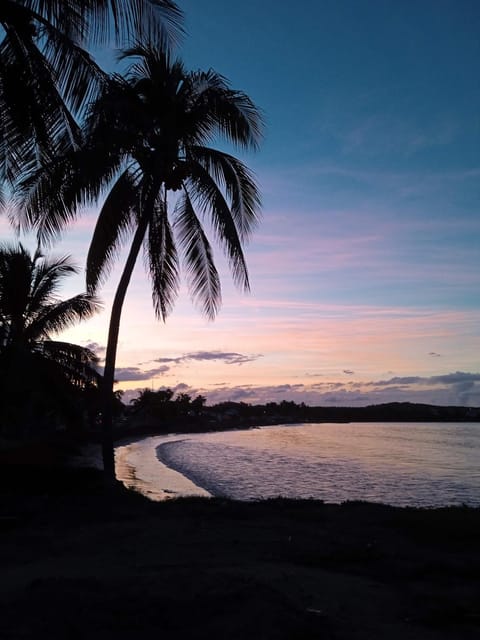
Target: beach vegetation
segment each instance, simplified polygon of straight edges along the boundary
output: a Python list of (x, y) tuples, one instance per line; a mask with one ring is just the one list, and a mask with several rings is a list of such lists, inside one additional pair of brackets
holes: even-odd
[(162, 430), (173, 428), (177, 429), (188, 426), (193, 418), (199, 426), (204, 426), (203, 415), (206, 403), (206, 398), (200, 394), (194, 398), (186, 393), (178, 393), (175, 397), (175, 393), (171, 388), (160, 389), (156, 391), (146, 388), (132, 401), (127, 411), (126, 428), (137, 425), (158, 428)]
[(92, 316), (100, 308), (97, 299), (86, 292), (64, 300), (57, 297), (58, 288), (65, 277), (77, 273), (69, 257), (47, 258), (38, 250), (32, 255), (21, 245), (0, 245), (0, 386), (2, 390), (2, 402), (0, 406), (0, 428), (3, 435), (15, 437), (38, 436), (42, 431), (79, 424), (82, 415), (94, 401), (99, 385), (100, 377), (96, 367), (98, 357), (89, 349), (69, 342), (54, 340), (53, 336)]

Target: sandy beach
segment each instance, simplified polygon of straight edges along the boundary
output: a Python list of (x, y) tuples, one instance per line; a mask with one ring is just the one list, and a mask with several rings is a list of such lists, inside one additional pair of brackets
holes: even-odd
[(0, 637), (5, 638), (152, 638), (222, 638), (441, 639), (478, 638), (480, 633), (480, 510), (463, 508), (431, 510), (402, 509), (362, 503), (328, 505), (320, 502), (277, 500), (253, 503), (196, 498), (154, 503), (124, 489), (105, 495), (98, 471), (2, 464), (1, 523)]

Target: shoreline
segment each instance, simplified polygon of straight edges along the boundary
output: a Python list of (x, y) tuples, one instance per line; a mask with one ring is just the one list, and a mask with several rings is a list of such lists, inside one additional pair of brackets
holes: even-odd
[[(169, 466), (160, 459), (157, 450), (159, 446), (148, 443), (151, 439), (162, 438), (163, 442), (175, 441), (186, 434), (170, 434), (166, 436), (150, 436), (126, 443), (115, 447), (115, 466), (117, 479), (129, 489), (136, 491), (153, 501), (162, 501), (174, 498), (191, 497), (214, 497), (207, 490), (196, 484), (184, 474)], [(134, 464), (139, 456), (141, 464)]]
[[(137, 489), (143, 494), (155, 500), (169, 499), (175, 497), (203, 496), (251, 501), (263, 499), (259, 491), (252, 491), (250, 496), (235, 491), (221, 490), (224, 486), (221, 481), (212, 482), (209, 474), (197, 474), (194, 468), (180, 454), (180, 459), (169, 457), (169, 444), (183, 441), (198, 440), (203, 436), (212, 436), (212, 431), (189, 433), (170, 433), (166, 435), (141, 436), (137, 439), (124, 440), (116, 451), (122, 450), (122, 457), (128, 458), (128, 448), (133, 449), (130, 468), (122, 461), (123, 469), (116, 476), (130, 488)], [(346, 484), (341, 491), (322, 487), (320, 491), (313, 486), (311, 492), (304, 491), (300, 495), (294, 490), (289, 490), (287, 485), (278, 477), (278, 492), (274, 489), (263, 493), (266, 499), (280, 497), (325, 500), (332, 504), (339, 504), (348, 499), (369, 501), (373, 504), (379, 504), (427, 509), (468, 505), (474, 507), (479, 507), (478, 495), (474, 489), (477, 485), (467, 484), (469, 491), (440, 494), (434, 485), (426, 484), (415, 500), (416, 493), (408, 494), (408, 484), (402, 493), (395, 493), (395, 485), (391, 481), (386, 483), (386, 489), (382, 491), (382, 484), (369, 491), (355, 490), (355, 486)], [(263, 427), (250, 427), (244, 430), (235, 429), (228, 432), (241, 431), (245, 433), (254, 429), (275, 429), (276, 425), (270, 425)], [(296, 423), (285, 425), (277, 425), (287, 427), (309, 425), (308, 423)], [(137, 444), (142, 450), (143, 456), (138, 456), (135, 450)], [(190, 459), (194, 461), (194, 450), (190, 452)], [(167, 444), (165, 454), (161, 453)], [(341, 487), (341, 478), (337, 479)], [(228, 469), (224, 470), (228, 477)], [(237, 480), (241, 484), (242, 477)], [(137, 483), (135, 477), (140, 478)]]
[[(23, 446), (12, 446), (6, 449), (0, 450), (0, 467), (21, 469), (25, 472), (28, 467), (39, 467), (41, 473), (47, 465), (57, 468), (63, 473), (62, 467), (83, 468), (101, 470), (103, 466), (101, 459), (101, 444), (66, 438), (64, 433), (58, 439), (28, 443)], [(163, 475), (174, 479), (171, 485), (167, 479), (161, 490), (161, 496), (155, 496), (157, 490), (147, 483), (139, 492), (150, 499), (157, 500), (196, 496), (215, 497), (212, 493), (191, 478), (159, 459), (156, 445), (153, 449), (155, 456), (155, 477), (161, 466)], [(191, 436), (206, 435), (225, 432), (225, 429), (215, 431), (197, 431), (189, 433), (176, 432), (148, 435), (138, 433), (134, 435), (115, 439), (115, 450), (131, 445), (139, 444), (153, 438), (161, 438), (162, 443)], [(393, 504), (381, 499), (375, 501), (370, 498), (371, 504), (429, 509), (454, 507), (466, 503), (458, 501), (448, 503), (426, 504), (414, 506), (403, 503)], [(292, 427), (292, 424), (281, 423), (281, 425), (261, 425), (240, 430), (244, 431), (280, 426)], [(350, 497), (347, 495), (336, 501), (320, 496), (316, 499), (325, 499), (331, 504), (341, 504)], [(125, 474), (142, 478), (142, 473), (137, 473), (130, 465), (130, 470)], [(134, 483), (126, 481), (125, 486), (133, 490)], [(370, 500), (362, 495), (352, 498), (356, 500)], [(470, 508), (480, 508), (475, 500)], [(228, 431), (238, 431), (241, 429), (230, 427)], [(126, 477), (120, 477), (121, 482), (129, 479)], [(299, 499), (314, 499), (303, 496)], [(273, 495), (265, 499), (276, 499)], [(253, 501), (263, 498), (252, 497)], [(295, 495), (286, 499), (296, 499)], [(311, 423), (292, 423), (298, 425)], [(478, 426), (473, 421), (471, 425)]]

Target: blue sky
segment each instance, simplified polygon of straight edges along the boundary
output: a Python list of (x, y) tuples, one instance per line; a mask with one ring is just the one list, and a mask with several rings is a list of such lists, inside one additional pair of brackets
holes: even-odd
[[(180, 52), (189, 68), (214, 68), (230, 79), (233, 87), (245, 90), (264, 111), (267, 135), (259, 153), (243, 157), (257, 174), (263, 196), (263, 220), (247, 251), (253, 293), (246, 298), (234, 290), (224, 270), (224, 306), (215, 324), (208, 323), (192, 309), (186, 292), (166, 326), (154, 320), (148, 285), (140, 264), (135, 276), (123, 318), (117, 376), (125, 389), (168, 386), (193, 393), (202, 392), (212, 401), (235, 399), (251, 402), (288, 399), (315, 404), (363, 404), (401, 400), (480, 406), (480, 80), (480, 2), (467, 0), (402, 2), (385, 0), (253, 1), (187, 0), (178, 3), (185, 10), (187, 35)], [(55, 249), (57, 253), (71, 252), (82, 265), (96, 211), (91, 210)], [(105, 345), (107, 313), (68, 333), (70, 340)], [(115, 273), (101, 294), (107, 309), (116, 281)]]

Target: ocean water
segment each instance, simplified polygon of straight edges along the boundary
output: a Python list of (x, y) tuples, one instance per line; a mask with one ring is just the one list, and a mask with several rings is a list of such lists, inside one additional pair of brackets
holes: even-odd
[(480, 506), (480, 423), (362, 423), (332, 424), (323, 423), (265, 427), (247, 430), (147, 438), (116, 449), (117, 476), (125, 483), (155, 500), (182, 495), (222, 496), (242, 500), (253, 500), (282, 496), (292, 498), (314, 498), (335, 503), (351, 500), (363, 500), (402, 506), (436, 506), (461, 505)]

